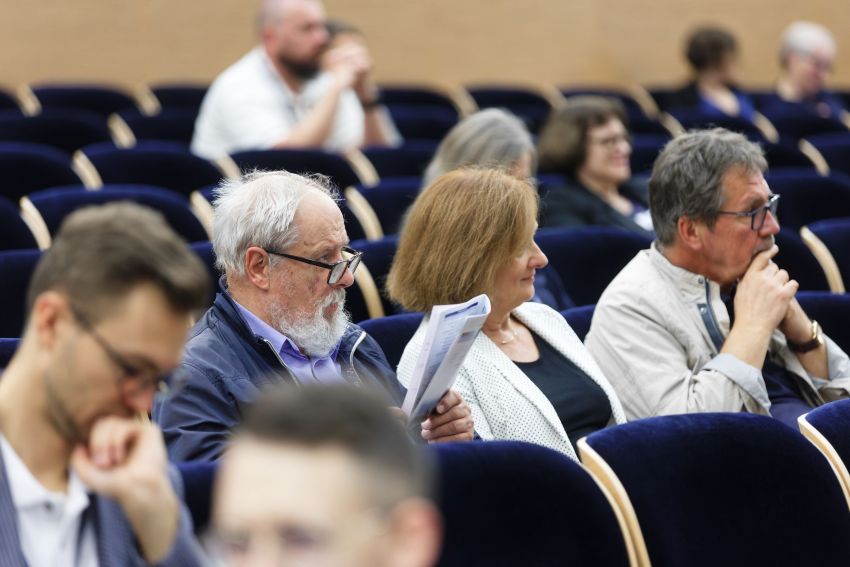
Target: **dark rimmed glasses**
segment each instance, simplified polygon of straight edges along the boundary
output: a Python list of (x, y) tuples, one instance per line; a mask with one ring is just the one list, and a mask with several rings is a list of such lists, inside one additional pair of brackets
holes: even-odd
[(325, 263), (320, 261), (275, 251), (264, 249), (268, 254), (276, 255), (329, 270), (328, 280), (327, 281), (328, 285), (334, 285), (338, 283), (344, 274), (347, 267), (353, 274), (361, 262), (362, 252), (357, 251), (348, 247), (343, 247), (342, 251), (351, 257), (344, 259), (332, 264)]
[(776, 219), (780, 194), (772, 194), (765, 205), (752, 210), (744, 212), (724, 211), (718, 211), (718, 215), (728, 215), (742, 217), (750, 217), (751, 221), (751, 229), (755, 231), (760, 231), (766, 220), (768, 211)]
[(122, 372), (124, 379), (132, 380), (135, 386), (131, 394), (135, 396), (147, 391), (168, 391), (168, 380), (174, 376), (175, 372), (167, 372), (163, 373), (153, 368), (142, 368), (130, 362), (113, 347), (109, 343), (102, 335), (95, 330), (91, 322), (76, 308), (71, 305), (71, 311), (82, 329), (93, 338), (109, 358)]

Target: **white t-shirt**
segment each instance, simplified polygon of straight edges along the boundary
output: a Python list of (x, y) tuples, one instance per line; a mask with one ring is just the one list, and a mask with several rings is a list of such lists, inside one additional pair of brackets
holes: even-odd
[(20, 543), (24, 557), (30, 567), (53, 567), (57, 566), (98, 567), (97, 547), (93, 521), (90, 513), (81, 530), (80, 525), (90, 502), (86, 489), (76, 474), (70, 471), (67, 494), (48, 491), (32, 474), (5, 438), (0, 434), (0, 446), (13, 502), (17, 513)]
[[(258, 46), (227, 69), (213, 82), (204, 99), (195, 126), (191, 149), (195, 154), (211, 159), (242, 150), (269, 148), (284, 138), (287, 134), (327, 92), (332, 77), (325, 72), (307, 82), (300, 93), (295, 94), (282, 79), (263, 49)], [(330, 135), (323, 146), (327, 150), (338, 151), (360, 146), (364, 138), (364, 112), (355, 93), (349, 89), (342, 93)]]

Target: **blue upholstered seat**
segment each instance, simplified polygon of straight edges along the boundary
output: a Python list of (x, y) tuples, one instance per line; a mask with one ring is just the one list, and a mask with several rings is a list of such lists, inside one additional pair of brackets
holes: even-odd
[(678, 108), (668, 111), (672, 116), (677, 119), (686, 130), (697, 129), (701, 129), (713, 127), (720, 127), (743, 134), (752, 141), (761, 142), (765, 141), (764, 134), (750, 121), (740, 117), (707, 115), (698, 109), (686, 109)]
[(650, 173), (658, 155), (669, 140), (669, 136), (663, 135), (635, 135), (632, 142), (632, 150), (629, 158), (631, 168), (634, 174), (646, 174)]
[(109, 144), (101, 144), (84, 148), (83, 152), (94, 166), (104, 183), (115, 184), (125, 183), (150, 185), (167, 188), (187, 196), (196, 189), (218, 183), (222, 177), (221, 172), (210, 162), (191, 153), (181, 143), (141, 142), (132, 148), (117, 148)]
[(815, 146), (827, 162), (831, 170), (850, 174), (850, 131), (813, 135), (806, 138), (810, 143)]
[(380, 294), (385, 313), (390, 314), (402, 311), (398, 307), (388, 300), (384, 290), (390, 267), (398, 245), (398, 236), (393, 235), (377, 240), (364, 240), (352, 241), (351, 247), (363, 253), (362, 261), (372, 276)]
[(560, 276), (567, 294), (577, 306), (595, 304), (606, 287), (619, 272), (640, 250), (648, 248), (651, 242), (650, 238), (615, 228), (594, 226), (574, 229), (542, 229), (537, 234), (536, 241), (549, 260), (549, 265), (555, 269)]
[(18, 207), (10, 201), (0, 196), (0, 250), (27, 249), (32, 249), (39, 248), (34, 236), (20, 215)]
[(778, 143), (762, 142), (761, 144), (764, 150), (770, 169), (774, 171), (781, 168), (798, 168), (814, 170), (815, 166), (811, 159), (800, 150), (796, 140), (791, 140), (787, 139), (780, 139)]
[(792, 105), (783, 110), (776, 108), (764, 110), (764, 114), (769, 119), (781, 136), (797, 139), (806, 138), (813, 135), (834, 132), (847, 132), (847, 128), (840, 121), (818, 116), (810, 112), (802, 111)]
[(9, 142), (24, 142), (44, 145), (59, 149), (69, 154), (85, 146), (110, 141), (111, 137), (104, 118), (100, 115), (78, 110), (46, 110), (36, 116), (26, 116), (16, 111), (0, 111), (0, 141)]
[(368, 188), (360, 187), (359, 191), (368, 202), (377, 216), (385, 236), (399, 233), (402, 218), (419, 193), (421, 186), (421, 177), (393, 177), (381, 180), (376, 186)]
[(318, 173), (329, 177), (335, 186), (341, 190), (360, 183), (361, 180), (349, 162), (341, 155), (321, 150), (301, 149), (273, 149), (269, 150), (253, 150), (237, 152), (229, 156), (243, 172), (256, 169), (273, 171), (278, 170), (285, 170), (297, 174)]
[(565, 456), (543, 447), (519, 442), (494, 441), (488, 442), (442, 444), (431, 447), (438, 463), (439, 505), (444, 517), (444, 546), (438, 565), (442, 567), (468, 566), (557, 566), (568, 565), (600, 567), (629, 564), (622, 532), (607, 499), (588, 473), (579, 465)]
[(67, 215), (81, 207), (118, 201), (132, 201), (159, 211), (174, 230), (189, 242), (206, 241), (209, 237), (200, 222), (189, 207), (188, 201), (180, 195), (162, 188), (139, 185), (114, 185), (97, 191), (93, 191), (78, 187), (63, 187), (32, 193), (28, 197), (41, 215), (51, 235), (55, 235)]
[(221, 275), (215, 265), (215, 256), (211, 241), (200, 241), (190, 243), (190, 248), (197, 254), (204, 264), (209, 275), (211, 284), (210, 289), (212, 290), (209, 303), (208, 305), (212, 305), (212, 301), (218, 289), (218, 282)]
[(407, 177), (412, 176), (421, 177), (437, 148), (437, 141), (419, 141), (417, 142), (409, 142), (397, 148), (377, 147), (363, 149), (363, 152), (372, 164), (381, 178), (400, 177)]
[(196, 112), (200, 109), (203, 99), (208, 89), (206, 85), (182, 83), (168, 83), (149, 86), (151, 91), (159, 103), (163, 111), (173, 109), (193, 110)]
[(592, 470), (599, 471), (598, 460), (582, 446), (585, 442), (608, 466), (623, 487), (633, 510), (653, 567), (705, 566), (800, 565), (837, 566), (850, 564), (850, 512), (838, 482), (826, 460), (798, 432), (769, 417), (740, 413), (710, 413), (649, 418), (598, 431), (579, 443), (582, 459)]
[(209, 525), (211, 508), (212, 494), (215, 479), (219, 466), (219, 462), (186, 461), (175, 464), (182, 478), (184, 501), (192, 517), (195, 533), (203, 533)]
[(154, 115), (148, 116), (137, 110), (123, 111), (117, 114), (127, 125), (137, 141), (156, 141), (177, 142), (184, 145), (188, 149), (192, 139), (195, 121), (197, 117), (197, 110), (190, 108), (167, 108)]
[(561, 311), (562, 316), (564, 317), (569, 325), (583, 342), (590, 328), (595, 307), (594, 304), (566, 309)]
[(0, 252), (0, 314), (0, 337), (16, 338), (21, 337), (26, 316), (26, 294), (32, 274), (42, 254), (38, 249), (32, 250), (14, 250)]
[(850, 352), (850, 328), (847, 324), (850, 319), (850, 294), (839, 294), (823, 291), (799, 291), (796, 296), (801, 306), (810, 318), (817, 320), (821, 325), (824, 331), (846, 352)]
[(0, 195), (14, 202), (31, 192), (59, 185), (77, 184), (82, 182), (72, 168), (70, 157), (60, 150), (46, 146), (28, 143), (0, 142)]
[(801, 290), (820, 291), (829, 291), (829, 286), (825, 274), (817, 260), (795, 230), (783, 227), (774, 237), (776, 243), (779, 247), (779, 251), (773, 260), (782, 268), (788, 271), (790, 277), (798, 281)]
[(11, 358), (14, 354), (18, 346), (19, 342), (19, 338), (0, 338), (0, 371), (7, 366)]
[(801, 431), (820, 449), (831, 463), (837, 476), (847, 490), (846, 495), (850, 500), (850, 475), (847, 468), (850, 463), (850, 400), (839, 400), (821, 406), (812, 410), (799, 418)]
[(397, 111), (420, 110), (436, 112), (456, 121), (459, 117), (458, 110), (451, 98), (444, 93), (426, 86), (408, 85), (380, 85), (381, 99), (395, 120)]
[(803, 226), (822, 219), (850, 216), (850, 178), (840, 173), (834, 173), (824, 177), (810, 171), (794, 169), (786, 170), (769, 171), (765, 177), (772, 191), (781, 195), (778, 213), (780, 223), (783, 227), (797, 230)]
[(364, 320), (359, 323), (362, 328), (378, 342), (392, 367), (396, 369), (407, 344), (419, 326), (423, 318), (423, 313), (401, 313), (379, 318)]
[(458, 115), (456, 111), (439, 108), (424, 107), (417, 105), (394, 105), (389, 107), (394, 124), (406, 143), (428, 142), (435, 143), (440, 141), (458, 123)]
[(827, 248), (835, 261), (845, 286), (850, 282), (850, 218), (845, 217), (818, 221), (806, 226)]
[(538, 92), (526, 88), (507, 85), (481, 85), (467, 88), (469, 93), (481, 109), (494, 107), (505, 108), (523, 120), (531, 133), (537, 134), (540, 130), (552, 111), (552, 106), (548, 99), (543, 96)]
[(115, 86), (90, 84), (45, 84), (31, 87), (33, 93), (43, 109), (58, 109), (81, 110), (95, 113), (105, 118), (118, 111), (137, 107), (136, 103), (130, 94)]

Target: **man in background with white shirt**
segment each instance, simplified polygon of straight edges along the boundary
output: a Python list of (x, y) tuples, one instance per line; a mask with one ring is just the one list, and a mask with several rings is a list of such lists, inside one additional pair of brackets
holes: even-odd
[(379, 98), (371, 76), (372, 60), (364, 45), (351, 42), (325, 51), (329, 40), (323, 4), (318, 0), (264, 0), (259, 15), (260, 45), (226, 70), (214, 81), (205, 98), (197, 120), (191, 148), (194, 153), (210, 159), (241, 150), (279, 148), (318, 147), (336, 151), (363, 146), (397, 144), (398, 136)]
[(161, 377), (179, 364), (191, 314), (202, 306), (209, 287), (204, 267), (158, 214), (134, 205), (122, 204), (88, 208), (70, 215), (35, 270), (28, 294), (29, 316), (19, 348), (0, 379), (0, 565), (17, 567), (165, 565), (185, 567), (202, 564), (200, 550), (192, 535), (191, 522), (170, 479), (162, 436), (155, 426), (135, 416), (148, 412)]

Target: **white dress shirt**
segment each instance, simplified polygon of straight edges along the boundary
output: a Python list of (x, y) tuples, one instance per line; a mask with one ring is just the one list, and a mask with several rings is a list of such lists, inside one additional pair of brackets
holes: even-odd
[(89, 506), (89, 497), (83, 484), (74, 472), (70, 470), (67, 493), (52, 492), (46, 489), (32, 474), (2, 434), (0, 444), (10, 490), (18, 519), (19, 536), (23, 553), (29, 567), (55, 567), (59, 566), (98, 567), (98, 560), (95, 532), (92, 517), (88, 516), (81, 529), (81, 523)]

